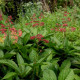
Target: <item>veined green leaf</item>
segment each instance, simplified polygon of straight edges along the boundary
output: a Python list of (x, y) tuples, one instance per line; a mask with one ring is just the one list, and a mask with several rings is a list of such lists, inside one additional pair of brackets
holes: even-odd
[(27, 76), (31, 71), (33, 69), (29, 66), (28, 65), (25, 69), (25, 73), (24, 73), (23, 77)]
[(53, 33), (51, 33), (47, 35), (43, 38), (47, 38), (55, 34)]
[[(49, 57), (52, 53), (52, 55), (55, 55), (55, 51), (53, 49), (49, 48), (48, 48), (46, 49), (45, 49), (44, 53), (41, 55), (45, 56), (48, 55)], [(50, 55), (49, 56), (49, 54), (50, 54)]]
[(18, 73), (13, 72), (9, 72), (2, 78), (4, 79), (8, 79), (16, 75)]
[(5, 58), (10, 58), (16, 54), (16, 52), (12, 51), (10, 52), (5, 54), (4, 57)]
[(73, 70), (69, 70), (71, 71), (69, 73), (65, 80), (73, 80), (74, 78), (74, 74)]
[(52, 63), (48, 62), (44, 62), (42, 66), (41, 67), (42, 71), (44, 71), (46, 69), (52, 69), (52, 71), (55, 67)]
[(74, 75), (75, 80), (80, 80), (80, 76), (76, 75)]
[(17, 76), (16, 75), (16, 80), (20, 80), (21, 79)]
[(79, 51), (80, 51), (80, 47), (78, 46), (73, 46), (74, 48), (75, 49)]
[(0, 59), (4, 57), (4, 53), (1, 49), (0, 52)]
[(27, 48), (33, 46), (31, 45), (33, 44), (28, 44), (24, 46)]
[(64, 47), (65, 51), (68, 51), (68, 40), (65, 36), (64, 43)]
[(29, 41), (30, 37), (30, 34), (28, 33), (27, 32), (23, 39), (23, 43), (25, 44)]
[(27, 28), (23, 28), (24, 31), (28, 33), (30, 33), (30, 32)]
[(42, 62), (46, 59), (47, 59), (47, 57), (52, 53), (48, 54), (39, 60), (38, 61), (37, 63), (41, 63)]
[(79, 56), (80, 56), (80, 53), (74, 53), (74, 55)]
[(25, 33), (24, 31), (21, 37), (22, 38), (26, 35), (26, 31)]
[(17, 61), (20, 69), (23, 74), (25, 70), (25, 65), (23, 65), (24, 63), (24, 61), (21, 55), (18, 53), (17, 56)]
[(76, 74), (80, 74), (80, 69), (76, 68), (77, 69), (73, 69), (74, 73)]
[(66, 59), (68, 60), (63, 61), (61, 67), (60, 66), (60, 71), (64, 69), (65, 67), (70, 68), (71, 65), (70, 60)]
[(33, 35), (37, 35), (37, 31), (38, 33), (37, 28), (33, 28), (32, 31)]
[(57, 80), (57, 78), (54, 72), (54, 71), (48, 69), (43, 71), (43, 76), (42, 80)]
[(47, 61), (53, 60), (52, 59), (53, 55), (51, 54), (50, 54), (47, 59)]
[(74, 78), (74, 74), (73, 70), (70, 69), (65, 67), (60, 73), (58, 79), (59, 80), (73, 80)]
[(29, 57), (31, 61), (32, 62), (36, 62), (38, 59), (38, 55), (36, 51), (34, 50), (32, 50), (29, 56)]
[(59, 47), (61, 45), (60, 41), (54, 36), (55, 37), (51, 37), (51, 40), (57, 44)]
[(0, 64), (3, 64), (8, 66), (14, 69), (16, 72), (21, 73), (17, 65), (14, 61), (5, 59), (1, 59), (3, 60), (0, 60)]
[(45, 29), (46, 30), (41, 30), (40, 33), (41, 34), (44, 36), (48, 35), (47, 34), (47, 30)]

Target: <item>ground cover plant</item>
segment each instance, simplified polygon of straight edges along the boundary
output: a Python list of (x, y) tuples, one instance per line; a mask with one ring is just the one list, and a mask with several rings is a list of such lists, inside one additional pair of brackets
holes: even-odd
[(80, 80), (80, 40), (80, 30), (79, 25), (80, 27), (79, 20), (80, 20), (79, 15), (79, 11), (80, 9), (76, 7), (71, 8), (73, 9), (68, 8), (66, 9), (60, 9), (53, 13), (54, 14), (40, 12), (40, 14), (35, 13), (28, 18), (20, 17), (18, 23), (12, 21), (12, 16), (5, 17), (7, 16), (4, 15), (0, 15), (0, 74), (0, 79), (3, 80)]

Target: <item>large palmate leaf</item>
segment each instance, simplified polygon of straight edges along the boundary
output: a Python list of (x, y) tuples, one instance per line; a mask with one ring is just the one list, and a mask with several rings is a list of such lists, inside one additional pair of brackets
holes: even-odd
[(13, 72), (9, 72), (2, 78), (4, 79), (8, 79), (16, 75), (18, 73)]
[(42, 80), (57, 80), (57, 78), (54, 72), (54, 71), (48, 69), (43, 71), (43, 76)]
[(8, 66), (14, 69), (16, 72), (21, 73), (17, 65), (14, 61), (5, 59), (1, 59), (3, 60), (0, 60), (0, 64), (3, 64)]
[(22, 73), (25, 71), (25, 65), (23, 65), (24, 63), (24, 61), (21, 55), (18, 53), (17, 56), (17, 61), (20, 69)]

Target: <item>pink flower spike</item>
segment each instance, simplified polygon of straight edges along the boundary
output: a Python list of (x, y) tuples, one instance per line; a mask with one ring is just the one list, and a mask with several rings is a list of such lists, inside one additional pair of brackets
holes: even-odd
[(1, 27), (4, 28), (6, 27), (2, 24)]
[(62, 21), (62, 23), (66, 23), (68, 21)]
[(55, 31), (59, 31), (59, 29), (57, 28), (55, 28)]
[(63, 12), (66, 13), (67, 13), (67, 11)]
[(66, 32), (66, 29), (64, 28), (60, 28), (59, 31), (62, 32)]
[(52, 27), (51, 30), (54, 30)]
[(20, 38), (22, 36), (22, 32), (20, 28), (18, 31), (19, 34), (18, 35)]
[(61, 26), (61, 24), (58, 25)]
[(13, 19), (12, 18), (11, 14), (10, 16), (8, 16), (9, 19)]
[(36, 23), (31, 26), (33, 27), (40, 25), (38, 24), (40, 23)]
[(0, 21), (4, 19), (2, 18), (0, 18)]
[(64, 27), (68, 26), (68, 24), (63, 24), (63, 28)]
[(41, 41), (44, 36), (40, 34), (39, 34), (35, 36), (37, 37), (36, 38), (40, 41)]
[(69, 14), (68, 12), (67, 14)]
[(38, 18), (34, 18), (31, 20), (36, 20)]
[(24, 24), (27, 25), (29, 25), (29, 23)]
[(31, 40), (35, 39), (36, 37), (35, 36), (31, 36), (30, 39)]
[(77, 29), (75, 27), (70, 27), (72, 28), (69, 30), (74, 31)]
[(11, 24), (15, 24), (12, 22), (11, 20)]
[(35, 14), (34, 13), (32, 17), (35, 17), (37, 15)]
[(38, 21), (32, 21), (35, 22), (40, 22)]
[(44, 22), (42, 22), (41, 21), (40, 26), (44, 26)]
[(5, 23), (8, 23), (8, 21), (5, 21)]
[(41, 16), (38, 18), (41, 19)]
[(57, 26), (60, 24), (56, 23)]
[(65, 20), (63, 17), (62, 20)]
[(67, 16), (67, 14), (64, 14), (64, 16)]
[(2, 18), (2, 14), (0, 14), (0, 18)]
[(4, 37), (3, 38), (5, 39), (7, 35), (8, 34), (4, 33)]
[(30, 23), (33, 23), (33, 21), (30, 21)]
[(43, 16), (43, 13), (41, 13), (40, 16)]
[(15, 39), (18, 40), (18, 36), (15, 36)]
[(49, 41), (45, 39), (42, 40), (46, 43), (49, 43)]
[(71, 18), (68, 18), (68, 21), (71, 21)]

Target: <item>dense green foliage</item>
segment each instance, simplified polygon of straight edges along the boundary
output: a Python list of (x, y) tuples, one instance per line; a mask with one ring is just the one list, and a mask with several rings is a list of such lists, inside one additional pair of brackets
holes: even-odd
[[(0, 70), (1, 76), (0, 74), (0, 79), (5, 80), (80, 80), (80, 39), (79, 41), (80, 35), (80, 27), (79, 29), (80, 23), (80, 16), (79, 18), (80, 9), (77, 7), (75, 6), (71, 9), (67, 7), (67, 9), (63, 8), (61, 9), (57, 9), (57, 11), (53, 13), (52, 14), (47, 12), (45, 13), (38, 11), (37, 14), (33, 6), (33, 12), (28, 12), (31, 14), (27, 14), (28, 11), (26, 9), (25, 17), (21, 16), (21, 14), (18, 15), (20, 16), (18, 22), (13, 23), (12, 21), (12, 17), (8, 15), (8, 19), (5, 15), (0, 15)], [(23, 7), (25, 5), (24, 3)]]
[[(1, 11), (0, 14), (0, 74), (0, 80), (80, 80), (80, 35), (80, 15), (79, 2), (80, 0), (64, 0), (40, 0), (43, 2), (38, 2), (39, 0), (32, 0), (32, 2), (27, 1), (23, 0), (22, 2), (18, 3), (18, 0), (15, 1), (13, 0), (10, 2), (6, 0), (0, 0), (0, 12), (2, 8), (3, 14)], [(43, 1), (48, 5), (46, 6), (50, 5), (50, 9), (48, 9), (52, 11), (44, 12), (47, 11), (43, 9), (43, 4), (44, 5)], [(13, 12), (10, 16), (6, 16), (6, 7), (8, 11), (7, 15), (9, 15), (13, 10)], [(14, 20), (14, 16), (16, 16), (17, 17), (15, 21)], [(55, 11), (52, 13), (50, 12)], [(55, 2), (55, 6), (54, 4)], [(17, 7), (16, 5), (17, 3)]]
[[(8, 15), (12, 15), (14, 19), (18, 18), (19, 16), (19, 14), (25, 14), (25, 13), (27, 9), (27, 13), (33, 12), (34, 11), (31, 9), (35, 8), (37, 10), (38, 7), (38, 11), (41, 10), (40, 6), (41, 8), (42, 6), (42, 10), (47, 11), (53, 12), (58, 8), (59, 10), (60, 7), (64, 7), (62, 8), (66, 7), (70, 7), (71, 8), (75, 5), (80, 8), (80, 0), (0, 0), (0, 8), (3, 12), (4, 14)], [(25, 8), (26, 6), (26, 10)], [(29, 13), (28, 15), (30, 15)]]

